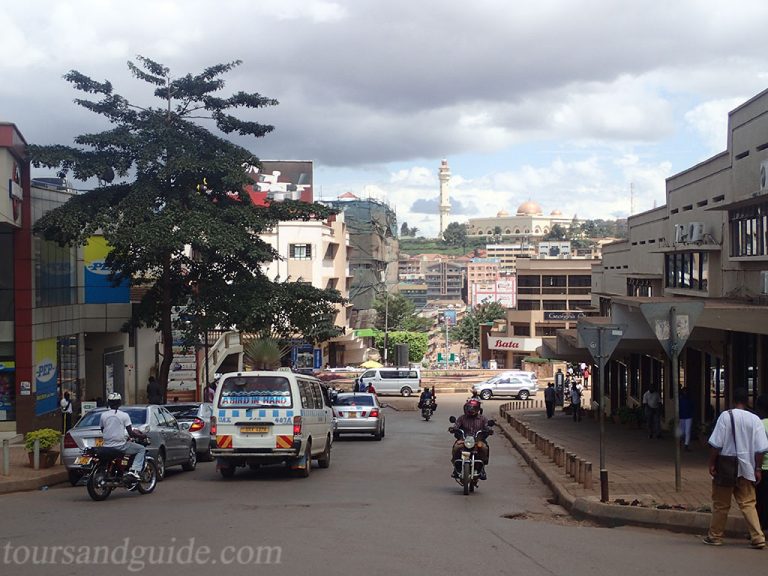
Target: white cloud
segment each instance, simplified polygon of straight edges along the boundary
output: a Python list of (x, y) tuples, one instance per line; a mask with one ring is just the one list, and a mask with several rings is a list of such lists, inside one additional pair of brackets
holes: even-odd
[(745, 100), (738, 98), (732, 98), (709, 101), (698, 105), (685, 114), (685, 121), (700, 137), (712, 154), (725, 150), (727, 145), (728, 112), (735, 108)]

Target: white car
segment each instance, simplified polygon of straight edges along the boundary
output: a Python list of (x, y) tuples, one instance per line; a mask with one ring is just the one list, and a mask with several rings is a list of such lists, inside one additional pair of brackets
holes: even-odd
[(482, 399), (487, 400), (495, 396), (510, 396), (521, 400), (525, 400), (537, 394), (538, 390), (538, 384), (534, 373), (530, 372), (516, 371), (511, 371), (502, 373), (487, 380), (474, 384), (473, 389)]

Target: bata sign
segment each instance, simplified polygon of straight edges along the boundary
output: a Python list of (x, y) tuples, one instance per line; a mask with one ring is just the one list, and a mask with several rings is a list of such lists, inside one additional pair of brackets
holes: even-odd
[(530, 352), (535, 351), (537, 347), (541, 346), (542, 342), (540, 338), (521, 338), (499, 337), (488, 335), (488, 349), (495, 350), (504, 350), (523, 351)]

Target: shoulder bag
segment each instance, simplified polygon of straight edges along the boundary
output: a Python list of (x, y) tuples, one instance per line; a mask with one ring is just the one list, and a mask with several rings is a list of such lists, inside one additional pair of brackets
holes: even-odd
[[(717, 456), (716, 467), (716, 474), (714, 479), (715, 485), (726, 487), (731, 487), (735, 486), (737, 482), (739, 465), (738, 456), (725, 456), (721, 454)], [(731, 410), (729, 410), (729, 415), (731, 422), (731, 427), (734, 444), (734, 451), (738, 454), (736, 442), (735, 424), (733, 415)]]

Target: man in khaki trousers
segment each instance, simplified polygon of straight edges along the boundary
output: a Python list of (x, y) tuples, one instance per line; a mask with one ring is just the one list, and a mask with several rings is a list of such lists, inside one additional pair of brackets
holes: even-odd
[[(712, 491), (712, 515), (708, 535), (702, 540), (706, 544), (717, 546), (722, 545), (726, 523), (731, 504), (731, 498), (735, 499), (749, 527), (751, 547), (757, 549), (765, 548), (766, 544), (765, 536), (761, 529), (756, 508), (755, 484), (761, 481), (761, 466), (763, 453), (768, 452), (768, 439), (761, 421), (757, 416), (747, 410), (748, 394), (746, 388), (736, 388), (733, 396), (734, 408), (720, 414), (709, 440), (710, 447), (709, 470), (713, 478)], [(718, 485), (715, 479), (717, 459), (719, 455), (738, 457), (738, 475), (735, 485), (731, 486)]]

